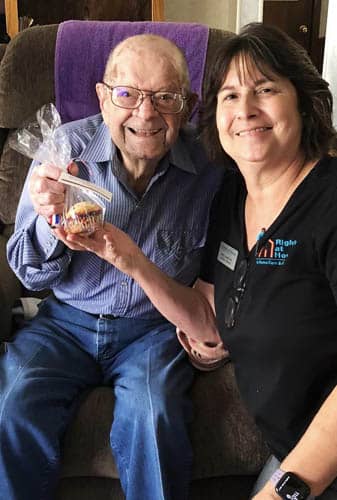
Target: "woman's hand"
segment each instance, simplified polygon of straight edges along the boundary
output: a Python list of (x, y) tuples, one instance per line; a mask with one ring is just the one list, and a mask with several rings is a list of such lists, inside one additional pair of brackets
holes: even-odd
[(186, 335), (184, 332), (177, 328), (176, 332), (179, 341), (189, 356), (191, 363), (198, 369), (204, 371), (210, 371), (218, 368), (229, 361), (229, 352), (224, 347), (223, 343), (213, 344), (198, 341)]
[(261, 490), (257, 493), (252, 498), (251, 500), (280, 500), (280, 499), (279, 495), (275, 492), (275, 487), (272, 483), (272, 482), (268, 480)]
[(263, 489), (255, 495), (252, 499), (253, 500), (278, 500), (281, 498), (276, 493), (269, 491), (265, 491), (265, 489)]

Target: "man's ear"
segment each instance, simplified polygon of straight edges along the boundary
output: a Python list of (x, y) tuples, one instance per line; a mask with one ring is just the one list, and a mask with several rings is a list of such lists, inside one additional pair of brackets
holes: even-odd
[(193, 110), (199, 99), (199, 98), (198, 94), (194, 93), (191, 92), (188, 97), (184, 111), (183, 122), (183, 124), (187, 123), (190, 117)]
[(106, 99), (107, 93), (105, 90), (104, 85), (101, 83), (96, 83), (96, 92), (98, 99), (101, 112), (104, 113), (104, 107)]

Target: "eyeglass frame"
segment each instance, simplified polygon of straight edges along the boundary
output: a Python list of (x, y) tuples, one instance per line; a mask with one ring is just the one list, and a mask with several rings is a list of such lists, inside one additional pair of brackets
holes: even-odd
[[(225, 307), (225, 314), (224, 319), (225, 325), (227, 329), (232, 329), (234, 326), (237, 318), (237, 314), (246, 288), (246, 280), (249, 263), (248, 258), (242, 258), (238, 265), (237, 269), (234, 276), (233, 283), (234, 294), (232, 293), (228, 298)], [(238, 274), (241, 266), (244, 262), (245, 266), (242, 274)], [(231, 309), (228, 308), (232, 305)], [(238, 282), (237, 285), (234, 283)]]
[[(127, 85), (116, 85), (112, 86), (102, 80), (101, 84), (105, 86), (110, 92), (111, 96), (111, 101), (113, 105), (122, 109), (137, 109), (141, 106), (143, 102), (146, 97), (150, 97), (152, 105), (157, 112), (164, 114), (178, 114), (183, 111), (185, 104), (189, 97), (180, 92), (172, 91), (147, 91), (134, 87)], [(140, 102), (135, 106), (131, 107), (121, 106), (115, 103), (112, 98), (113, 94), (113, 90), (118, 87), (122, 87), (129, 88), (138, 92), (139, 92), (139, 96)], [(171, 94), (178, 95), (181, 99), (181, 106), (178, 111), (170, 112), (158, 110), (156, 106), (156, 102), (154, 101), (153, 96), (158, 93)]]

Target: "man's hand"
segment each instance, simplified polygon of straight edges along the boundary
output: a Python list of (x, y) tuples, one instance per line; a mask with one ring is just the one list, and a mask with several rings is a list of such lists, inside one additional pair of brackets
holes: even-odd
[(68, 240), (68, 235), (64, 230), (62, 226), (56, 228), (55, 229), (54, 227), (52, 231), (55, 237), (61, 241), (69, 248), (72, 250), (79, 251), (85, 251), (86, 249), (82, 247), (84, 246), (79, 245), (74, 242)]
[(66, 244), (75, 250), (81, 249), (93, 252), (97, 255), (111, 264), (124, 273), (132, 276), (137, 269), (144, 255), (140, 249), (126, 233), (109, 223), (105, 223), (103, 229), (99, 229), (90, 235), (82, 235), (68, 234), (66, 238)]
[[(52, 165), (42, 164), (35, 167), (30, 177), (29, 184), (29, 192), (34, 209), (38, 214), (46, 218), (49, 223), (53, 214), (63, 214), (65, 192), (66, 186), (58, 181), (59, 178), (63, 170), (60, 168)], [(73, 163), (69, 165), (68, 170), (72, 175), (77, 175), (78, 171), (77, 165)]]

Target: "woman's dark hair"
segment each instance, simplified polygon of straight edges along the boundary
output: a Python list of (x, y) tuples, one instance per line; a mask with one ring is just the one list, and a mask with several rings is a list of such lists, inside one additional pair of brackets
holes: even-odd
[(216, 125), (216, 118), (217, 96), (225, 78), (231, 62), (238, 56), (242, 55), (249, 58), (257, 67), (262, 74), (270, 78), (271, 73), (287, 78), (295, 87), (297, 94), (299, 110), (302, 117), (302, 125), (301, 148), (309, 161), (323, 156), (336, 147), (337, 135), (332, 123), (332, 111), (333, 99), (327, 83), (321, 76), (311, 61), (305, 49), (278, 28), (258, 23), (250, 23), (244, 27), (238, 35), (229, 36), (221, 45), (216, 52), (204, 85), (204, 94), (200, 125), (202, 137), (212, 159), (219, 160), (230, 157), (223, 150), (221, 146)]

